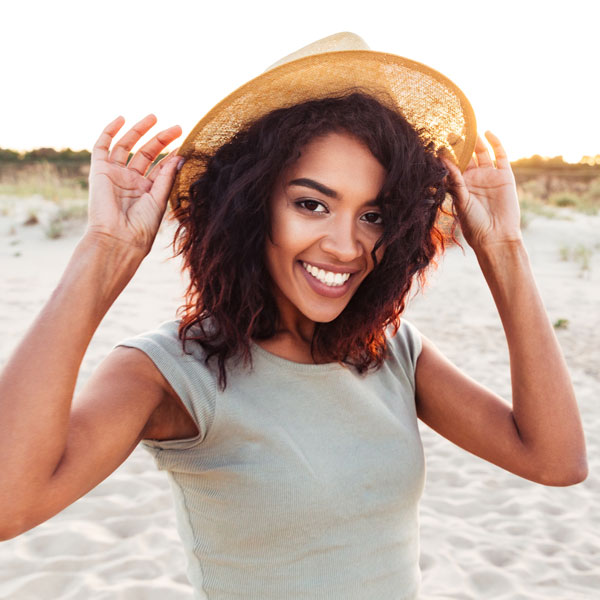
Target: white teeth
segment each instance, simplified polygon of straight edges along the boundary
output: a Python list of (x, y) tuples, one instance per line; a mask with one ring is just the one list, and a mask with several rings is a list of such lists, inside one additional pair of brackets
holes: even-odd
[(337, 273), (325, 271), (307, 263), (301, 262), (306, 271), (326, 285), (332, 287), (337, 287), (343, 285), (349, 278), (351, 274), (349, 273)]

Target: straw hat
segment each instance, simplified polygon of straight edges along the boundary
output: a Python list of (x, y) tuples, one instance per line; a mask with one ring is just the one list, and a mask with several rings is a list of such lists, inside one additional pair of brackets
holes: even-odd
[(474, 113), (467, 99), (458, 87), (442, 74), (422, 64), (396, 55), (372, 51), (357, 34), (343, 32), (319, 40), (285, 57), (269, 67), (265, 72), (243, 85), (220, 102), (201, 119), (184, 141), (177, 153), (187, 159), (177, 175), (169, 199), (173, 208), (178, 205), (180, 197), (187, 197), (190, 185), (202, 174), (201, 154), (211, 154), (248, 124), (275, 109), (294, 105), (309, 100), (338, 95), (348, 90), (357, 88), (390, 104), (390, 100), (410, 123), (425, 130), (438, 149), (444, 146), (461, 170), (465, 169), (472, 155), (476, 138), (476, 125)]

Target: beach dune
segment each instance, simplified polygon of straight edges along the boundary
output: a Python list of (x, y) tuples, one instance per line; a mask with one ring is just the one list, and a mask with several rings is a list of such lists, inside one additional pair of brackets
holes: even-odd
[[(514, 476), (461, 450), (425, 426), (420, 426), (427, 463), (427, 481), (421, 505), (421, 535), (422, 599), (427, 600), (594, 600), (600, 592), (600, 404), (597, 399), (600, 383), (600, 218), (562, 211), (558, 218), (535, 217), (523, 232), (538, 283), (571, 372), (586, 432), (590, 472), (587, 481), (569, 488), (545, 487)], [(0, 600), (176, 600), (191, 599), (192, 591), (185, 574), (185, 559), (176, 530), (170, 490), (165, 474), (157, 471), (149, 454), (138, 447), (122, 466), (87, 495), (45, 523), (19, 537), (0, 544)], [(452, 247), (433, 276), (427, 289), (410, 303), (406, 316), (460, 368), (504, 397), (510, 399), (508, 353), (494, 305), (471, 250)], [(83, 229), (76, 227), (59, 239), (48, 239), (40, 226), (26, 227), (6, 216), (0, 218), (0, 332), (0, 364), (4, 363), (57, 282)], [(78, 387), (119, 340), (156, 327), (160, 322), (174, 318), (185, 285), (176, 260), (168, 260), (173, 224), (162, 226), (151, 254), (101, 324), (83, 362)]]

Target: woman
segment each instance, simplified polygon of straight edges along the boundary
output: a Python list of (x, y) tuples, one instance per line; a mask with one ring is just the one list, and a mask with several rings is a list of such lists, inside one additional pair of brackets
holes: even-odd
[[(395, 59), (367, 51), (323, 53), (313, 47), (308, 59), (294, 56), (228, 98), (194, 128), (180, 152), (186, 159), (173, 186), (181, 156), (171, 154), (145, 176), (152, 162), (181, 131), (176, 126), (159, 133), (126, 161), (136, 143), (156, 122), (153, 116), (146, 117), (112, 145), (123, 121), (120, 117), (107, 126), (93, 149), (88, 227), (54, 293), (5, 368), (0, 381), (3, 469), (1, 531), (6, 540), (44, 521), (107, 478), (141, 440), (172, 481), (179, 526), (189, 560), (189, 576), (199, 598), (416, 598), (419, 584), (417, 511), (425, 474), (416, 417), (461, 447), (518, 475), (548, 485), (570, 485), (585, 479), (587, 467), (582, 429), (568, 373), (535, 285), (519, 228), (519, 209), (510, 165), (498, 138), (488, 133), (496, 165), (479, 137), (473, 150), (468, 104), (461, 100), (464, 134), (422, 126), (419, 115), (411, 121), (352, 65), (375, 59), (389, 68)], [(453, 367), (412, 325), (400, 319), (408, 291), (443, 247), (444, 235), (435, 223), (449, 191), (465, 239), (475, 251), (503, 323), (511, 357), (512, 407)], [(70, 406), (81, 357), (100, 321), (150, 249), (172, 189), (171, 200), (180, 225), (175, 242), (191, 280), (181, 320), (121, 343), (106, 358)], [(296, 65), (307, 66), (323, 88), (347, 71), (362, 91), (306, 88), (302, 99), (283, 103), (274, 86), (289, 94), (292, 86), (285, 78)], [(410, 64), (411, 91), (402, 106), (412, 115), (439, 110), (430, 93), (414, 92), (414, 76), (432, 77), (428, 69)], [(240, 118), (248, 93), (264, 92), (256, 118)], [(209, 134), (214, 122), (232, 125), (224, 140)], [(432, 76), (447, 91), (457, 89), (442, 76)], [(451, 111), (444, 104), (433, 123)], [(294, 92), (308, 78), (294, 78)]]

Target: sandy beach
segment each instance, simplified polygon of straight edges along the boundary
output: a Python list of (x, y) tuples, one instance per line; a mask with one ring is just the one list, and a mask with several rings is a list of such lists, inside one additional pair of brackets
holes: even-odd
[[(600, 271), (600, 217), (562, 211), (554, 218), (534, 216), (523, 233), (539, 286), (571, 372), (586, 432), (590, 473), (585, 483), (566, 488), (546, 487), (524, 480), (466, 453), (423, 425), (421, 429), (427, 464), (427, 481), (421, 504), (421, 536), (422, 596), (423, 600), (591, 600), (600, 597)], [(139, 447), (116, 472), (79, 501), (45, 523), (15, 539), (0, 543), (0, 600), (181, 600), (193, 597), (185, 572), (186, 565), (177, 532), (166, 474), (157, 471), (149, 454)], [(499, 318), (471, 249), (451, 248), (424, 292), (412, 301), (405, 315), (452, 360), (474, 378), (510, 400), (509, 361)], [(25, 214), (16, 205), (0, 218), (0, 364), (4, 364), (10, 352), (54, 288), (84, 227), (79, 222), (65, 229), (63, 236), (52, 240), (44, 233), (44, 223), (24, 227)], [(101, 324), (84, 359), (78, 386), (118, 341), (175, 317), (184, 285), (176, 260), (169, 260), (173, 226), (164, 224), (151, 253)]]

